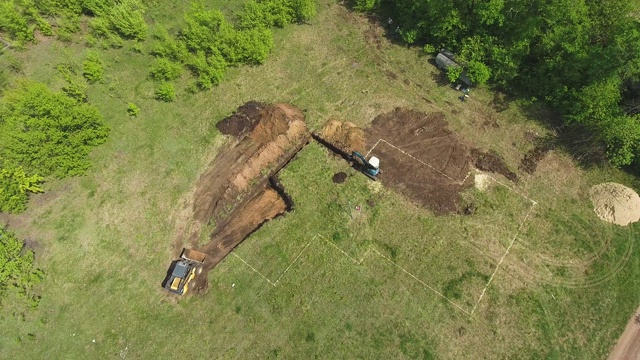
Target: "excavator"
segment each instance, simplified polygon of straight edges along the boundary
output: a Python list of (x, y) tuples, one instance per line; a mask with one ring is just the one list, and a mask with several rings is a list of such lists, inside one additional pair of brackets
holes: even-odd
[(373, 156), (367, 161), (365, 157), (358, 152), (354, 151), (352, 153), (352, 161), (357, 164), (360, 171), (370, 178), (375, 181), (377, 180), (376, 176), (381, 172), (379, 167), (380, 165), (380, 161), (377, 157)]
[(183, 249), (179, 260), (176, 261), (165, 283), (164, 288), (170, 292), (180, 295), (187, 293), (190, 285), (196, 276), (202, 272), (202, 267), (207, 255), (204, 253), (189, 249)]

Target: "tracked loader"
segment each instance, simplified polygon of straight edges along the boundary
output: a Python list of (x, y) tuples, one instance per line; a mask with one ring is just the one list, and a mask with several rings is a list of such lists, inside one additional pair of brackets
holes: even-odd
[(180, 295), (187, 293), (190, 285), (197, 275), (201, 273), (203, 264), (207, 256), (205, 253), (200, 252), (190, 249), (183, 249), (182, 253), (179, 260), (175, 261), (165, 282), (164, 288), (173, 293)]

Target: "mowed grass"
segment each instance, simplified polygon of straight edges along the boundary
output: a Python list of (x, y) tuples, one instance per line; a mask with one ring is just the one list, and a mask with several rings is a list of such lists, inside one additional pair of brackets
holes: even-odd
[[(113, 131), (109, 140), (93, 152), (94, 167), (83, 177), (48, 183), (48, 192), (34, 199), (27, 213), (15, 218), (15, 232), (36, 242), (37, 262), (46, 272), (39, 309), (21, 318), (5, 307), (0, 325), (0, 358), (160, 358), (177, 355), (193, 358), (571, 358), (604, 358), (638, 304), (640, 259), (637, 253), (638, 225), (623, 228), (601, 222), (593, 215), (587, 194), (589, 186), (604, 181), (617, 181), (640, 188), (638, 181), (612, 169), (578, 169), (567, 155), (553, 151), (540, 165), (537, 173), (513, 184), (498, 176), (492, 186), (485, 192), (470, 190), (463, 197), (478, 206), (475, 215), (436, 217), (388, 189), (378, 187), (313, 142), (280, 174), (296, 205), (296, 210), (265, 224), (210, 274), (211, 290), (205, 295), (174, 299), (159, 287), (173, 256), (171, 244), (179, 234), (182, 210), (196, 181), (224, 142), (214, 124), (245, 101), (291, 102), (305, 110), (310, 127), (317, 128), (330, 117), (366, 125), (379, 113), (401, 105), (424, 111), (444, 111), (451, 128), (475, 146), (498, 151), (515, 171), (522, 154), (534, 146), (526, 137), (527, 131), (546, 132), (535, 120), (526, 118), (515, 103), (497, 113), (491, 92), (475, 91), (470, 102), (460, 103), (454, 90), (436, 84), (439, 73), (419, 51), (390, 44), (382, 37), (380, 50), (371, 39), (376, 30), (360, 17), (329, 1), (319, 1), (317, 17), (312, 23), (276, 31), (274, 52), (264, 66), (231, 69), (221, 86), (195, 96), (183, 91), (188, 79), (179, 85), (177, 102), (166, 104), (153, 100), (153, 83), (147, 77), (151, 57), (124, 49), (101, 52), (108, 64), (106, 82), (90, 86), (90, 101), (100, 107)], [(24, 75), (59, 87), (54, 69), (59, 62), (82, 62), (82, 45), (40, 44), (16, 56), (24, 60)], [(184, 5), (161, 5), (151, 10), (154, 21), (176, 25)], [(137, 119), (126, 115), (126, 103), (135, 102), (143, 110)], [(345, 184), (333, 184), (330, 177), (340, 170), (350, 175)], [(231, 12), (241, 1), (216, 3)]]

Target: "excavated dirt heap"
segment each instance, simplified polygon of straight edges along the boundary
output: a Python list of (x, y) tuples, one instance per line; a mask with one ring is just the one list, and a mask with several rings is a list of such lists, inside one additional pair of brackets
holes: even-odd
[(593, 186), (590, 190), (590, 197), (594, 206), (594, 210), (599, 218), (605, 221), (624, 226), (636, 222), (640, 220), (640, 196), (632, 189), (617, 183), (605, 183)]
[(223, 120), (232, 123), (226, 119), (233, 118), (233, 123), (241, 123), (247, 125), (238, 132), (239, 127), (233, 127), (235, 140), (230, 146), (223, 148), (209, 166), (209, 170), (202, 175), (197, 184), (193, 207), (196, 220), (207, 222), (212, 219), (219, 223), (221, 215), (228, 212), (243, 194), (250, 191), (261, 182), (265, 184), (271, 170), (283, 165), (309, 140), (309, 135), (302, 112), (297, 108), (288, 104), (280, 104), (268, 105), (252, 102), (252, 106), (241, 106), (233, 116)]
[(365, 133), (363, 129), (359, 128), (354, 124), (349, 122), (343, 122), (336, 120), (329, 120), (322, 129), (320, 133), (321, 138), (330, 143), (337, 148), (345, 153), (350, 155), (354, 151), (363, 153), (365, 149)]
[[(216, 124), (218, 128), (223, 134), (232, 135), (232, 141), (221, 148), (214, 160), (209, 164), (208, 169), (199, 179), (194, 193), (190, 215), (189, 238), (191, 246), (209, 255), (205, 263), (203, 272), (196, 280), (195, 291), (205, 292), (208, 284), (206, 273), (214, 267), (252, 232), (266, 221), (287, 211), (289, 199), (283, 199), (284, 189), (274, 187), (274, 181), (268, 181), (310, 140), (310, 134), (307, 129), (302, 112), (294, 106), (287, 104), (278, 104), (268, 105), (256, 102), (250, 102), (238, 108), (237, 112)], [(208, 235), (209, 241), (199, 247), (199, 241), (207, 224), (214, 225), (214, 230)], [(183, 246), (180, 241), (177, 247)]]

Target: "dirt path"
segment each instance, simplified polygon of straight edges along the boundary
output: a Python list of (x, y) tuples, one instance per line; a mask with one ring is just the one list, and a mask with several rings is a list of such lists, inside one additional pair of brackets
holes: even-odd
[(640, 320), (640, 307), (639, 307), (629, 321), (623, 333), (619, 339), (616, 345), (608, 356), (608, 360), (640, 360)]

